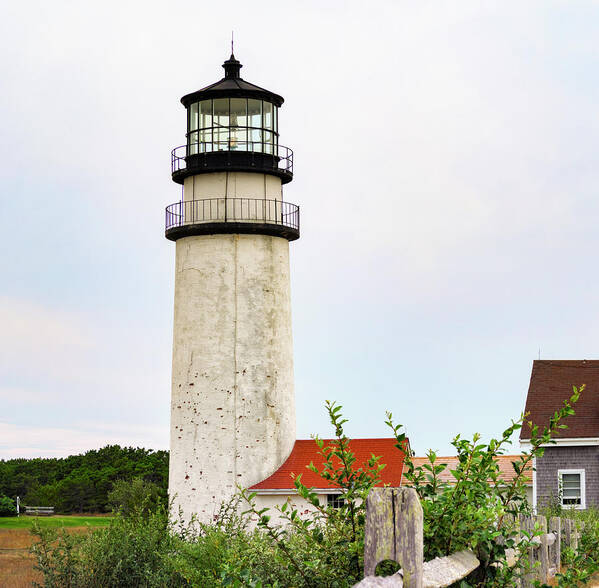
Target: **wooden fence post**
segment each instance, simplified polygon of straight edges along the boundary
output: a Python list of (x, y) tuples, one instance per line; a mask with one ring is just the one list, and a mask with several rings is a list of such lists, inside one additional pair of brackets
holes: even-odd
[(365, 532), (364, 563), (365, 576), (374, 576), (376, 567), (379, 562), (386, 560), (396, 561), (402, 567), (404, 588), (422, 588), (423, 576), (423, 512), (417, 493), (413, 488), (373, 488), (368, 496), (366, 506), (367, 512)]
[(566, 546), (570, 547), (575, 550), (577, 549), (578, 545), (578, 534), (573, 520), (569, 519), (563, 519), (563, 539), (566, 545)]
[(535, 571), (536, 579), (544, 583), (549, 582), (549, 539), (547, 533), (547, 520), (545, 516), (541, 515), (537, 515), (533, 519), (536, 523), (536, 528), (541, 530), (540, 543), (537, 549), (535, 549), (535, 561), (540, 562), (540, 566)]
[(398, 539), (397, 551), (403, 572), (404, 588), (423, 588), (423, 560), (424, 556), (423, 543), (423, 511), (416, 491), (412, 488), (403, 488), (394, 494), (394, 508), (396, 515), (396, 535)]
[(365, 539), (364, 554), (364, 576), (374, 576), (376, 567), (379, 562), (389, 559), (397, 562), (395, 539), (395, 530), (393, 526), (395, 520), (394, 511), (393, 488), (373, 488), (368, 495), (366, 505)]
[[(504, 544), (506, 537), (512, 537), (518, 539), (520, 536), (520, 520), (510, 513), (503, 516), (502, 528), (504, 531), (504, 535), (498, 539), (498, 544)], [(506, 562), (509, 567), (515, 566), (517, 551), (513, 548), (508, 548), (505, 553), (506, 557)], [(521, 588), (521, 582), (519, 578), (514, 579), (514, 588)]]
[[(529, 548), (528, 553), (528, 563), (530, 570), (521, 577), (521, 588), (533, 588), (534, 575), (532, 571), (535, 561), (535, 557), (533, 548)], [(534, 528), (534, 522), (532, 516), (519, 515), (520, 530), (527, 534), (523, 537), (525, 541), (532, 535)]]
[(555, 534), (555, 541), (549, 548), (549, 556), (550, 576), (554, 576), (556, 574), (561, 572), (561, 519), (558, 517), (552, 517), (549, 519), (548, 532)]

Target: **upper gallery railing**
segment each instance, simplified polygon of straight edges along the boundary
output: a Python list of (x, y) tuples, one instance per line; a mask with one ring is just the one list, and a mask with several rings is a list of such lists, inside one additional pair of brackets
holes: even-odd
[(242, 157), (251, 168), (253, 161), (261, 169), (270, 168), (274, 171), (292, 176), (293, 172), (293, 151), (289, 148), (281, 145), (259, 141), (237, 141), (233, 139), (221, 141), (195, 142), (177, 147), (171, 151), (171, 170), (173, 174), (185, 171), (192, 164), (194, 168), (203, 166), (210, 166), (215, 157), (221, 158), (234, 164)]

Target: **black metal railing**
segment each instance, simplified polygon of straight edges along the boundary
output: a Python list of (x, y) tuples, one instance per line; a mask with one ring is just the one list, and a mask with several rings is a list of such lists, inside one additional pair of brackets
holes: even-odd
[(244, 154), (248, 159), (248, 164), (251, 168), (254, 159), (257, 166), (261, 168), (270, 167), (275, 171), (289, 174), (293, 174), (293, 151), (289, 148), (278, 144), (261, 141), (237, 141), (233, 139), (220, 141), (195, 142), (177, 147), (171, 151), (171, 170), (173, 174), (185, 171), (192, 161), (194, 166), (203, 161), (205, 166), (210, 164), (210, 158), (217, 154), (223, 157), (229, 157), (233, 161), (237, 154)]
[(239, 223), (277, 225), (299, 232), (299, 206), (278, 200), (247, 198), (227, 198), (223, 197), (189, 201), (184, 201), (172, 204), (166, 207), (165, 227), (167, 232), (173, 228), (205, 223)]

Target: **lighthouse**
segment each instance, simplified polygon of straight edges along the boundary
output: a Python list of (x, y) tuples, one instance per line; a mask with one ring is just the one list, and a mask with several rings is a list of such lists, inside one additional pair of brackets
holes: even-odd
[(289, 456), (295, 441), (295, 418), (290, 291), (289, 242), (299, 238), (299, 207), (283, 200), (283, 187), (293, 179), (293, 152), (279, 143), (279, 109), (283, 103), (283, 97), (240, 78), (241, 63), (232, 55), (223, 65), (225, 76), (219, 81), (182, 97), (187, 116), (186, 144), (172, 150), (172, 181), (183, 186), (180, 201), (166, 207), (166, 238), (176, 243), (172, 375), (169, 492), (176, 513), (181, 510), (186, 520), (212, 521), (221, 503), (235, 495), (238, 486), (249, 487), (272, 475)]

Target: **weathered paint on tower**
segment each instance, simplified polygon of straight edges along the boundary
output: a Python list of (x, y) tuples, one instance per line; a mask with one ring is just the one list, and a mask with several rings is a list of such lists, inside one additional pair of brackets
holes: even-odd
[(220, 505), (235, 493), (238, 485), (248, 487), (271, 475), (288, 457), (295, 441), (295, 421), (289, 263), (289, 241), (299, 237), (299, 209), (283, 201), (282, 186), (292, 179), (292, 152), (278, 144), (278, 110), (283, 98), (239, 79), (239, 65), (233, 57), (225, 64), (225, 79), (181, 99), (188, 110), (188, 143), (173, 152), (173, 179), (184, 186), (182, 201), (167, 208), (167, 237), (176, 241), (176, 253), (169, 491), (176, 513), (180, 508), (188, 521), (195, 514), (200, 521), (210, 522)]

